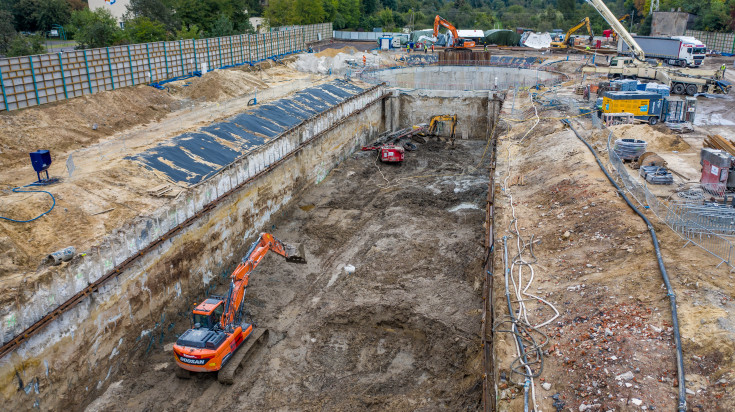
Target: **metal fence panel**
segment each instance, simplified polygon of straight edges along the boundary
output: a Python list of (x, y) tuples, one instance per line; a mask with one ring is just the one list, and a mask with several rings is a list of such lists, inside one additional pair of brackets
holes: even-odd
[(243, 35), (195, 40), (180, 40), (119, 46), (49, 54), (0, 59), (0, 110), (15, 110), (109, 90), (175, 78), (201, 69), (203, 62), (207, 64), (208, 70), (257, 62), (305, 50), (305, 44), (332, 38), (332, 23), (312, 25), (275, 28), (273, 32), (251, 35)]

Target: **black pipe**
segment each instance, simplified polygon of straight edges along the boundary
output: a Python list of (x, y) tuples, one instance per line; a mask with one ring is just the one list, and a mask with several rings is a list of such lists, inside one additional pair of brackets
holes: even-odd
[(565, 124), (572, 130), (579, 140), (583, 142), (593, 154), (600, 168), (614, 187), (615, 187), (620, 195), (634, 212), (639, 215), (646, 224), (651, 235), (653, 245), (655, 250), (659, 268), (665, 285), (670, 302), (672, 314), (672, 324), (675, 344), (676, 346), (677, 369), (679, 392), (679, 397), (678, 412), (686, 412), (686, 398), (685, 377), (682, 348), (681, 339), (679, 329), (676, 298), (665, 267), (654, 227), (647, 217), (636, 207), (631, 202), (624, 192), (610, 175), (600, 160), (597, 153), (589, 143), (579, 135), (577, 131), (573, 128), (569, 120), (566, 119), (561, 122)]

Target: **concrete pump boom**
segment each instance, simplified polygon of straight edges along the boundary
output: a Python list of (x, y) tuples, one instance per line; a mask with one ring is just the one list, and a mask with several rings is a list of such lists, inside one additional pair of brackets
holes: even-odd
[(595, 8), (598, 12), (607, 22), (613, 29), (626, 43), (630, 48), (634, 57), (641, 62), (645, 62), (645, 53), (622, 24), (601, 0), (585, 0)]

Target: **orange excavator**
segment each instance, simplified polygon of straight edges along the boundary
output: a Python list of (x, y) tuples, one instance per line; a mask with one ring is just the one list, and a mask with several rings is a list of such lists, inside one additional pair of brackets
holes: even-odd
[(447, 48), (452, 48), (466, 50), (470, 50), (475, 46), (475, 42), (471, 40), (462, 38), (458, 34), (457, 29), (450, 23), (439, 15), (436, 15), (434, 23), (434, 28), (433, 35), (436, 39), (439, 33), (439, 26), (442, 26), (446, 28), (450, 31), (452, 36), (452, 40), (451, 44), (447, 43)]
[(235, 371), (248, 353), (267, 342), (268, 329), (258, 328), (254, 324), (245, 322), (243, 311), (243, 304), (250, 274), (270, 250), (284, 257), (288, 262), (299, 263), (306, 263), (303, 247), (299, 248), (281, 242), (268, 233), (261, 233), (259, 239), (254, 242), (246, 255), (232, 273), (230, 287), (227, 296), (211, 296), (193, 309), (193, 327), (182, 334), (177, 340), (173, 348), (178, 367), (176, 373), (179, 378), (189, 378), (191, 372), (218, 372), (218, 380), (224, 384), (232, 384)]

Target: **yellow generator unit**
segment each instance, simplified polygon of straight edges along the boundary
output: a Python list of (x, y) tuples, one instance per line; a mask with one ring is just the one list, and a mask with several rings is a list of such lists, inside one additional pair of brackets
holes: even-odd
[(660, 94), (642, 91), (609, 91), (604, 94), (601, 109), (601, 113), (629, 113), (633, 114), (635, 118), (646, 121), (653, 125), (657, 123), (662, 113), (663, 99)]

